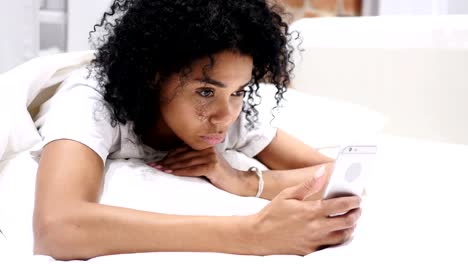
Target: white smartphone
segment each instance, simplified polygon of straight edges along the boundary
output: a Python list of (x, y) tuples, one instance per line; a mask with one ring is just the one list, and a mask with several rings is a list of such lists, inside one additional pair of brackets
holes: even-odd
[(341, 148), (335, 162), (333, 171), (323, 195), (323, 199), (328, 199), (346, 196), (362, 196), (367, 180), (373, 173), (375, 164), (375, 159), (377, 152), (377, 146), (373, 145), (350, 145)]

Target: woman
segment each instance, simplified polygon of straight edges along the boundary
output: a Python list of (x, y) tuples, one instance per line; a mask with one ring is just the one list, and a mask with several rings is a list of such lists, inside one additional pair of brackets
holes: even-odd
[[(277, 88), (276, 99), (278, 104), (290, 80), (291, 66), (288, 26), (283, 22), (279, 9), (262, 0), (116, 0), (95, 29), (96, 34), (104, 33), (91, 66), (89, 77), (81, 70), (66, 80), (58, 93), (50, 102), (50, 109), (40, 130), (44, 140), (37, 176), (34, 221), (35, 254), (49, 255), (57, 259), (87, 259), (101, 255), (155, 251), (196, 251), (262, 255), (275, 254), (308, 254), (324, 246), (338, 244), (347, 240), (352, 233), (360, 213), (358, 196), (320, 201), (320, 195), (332, 168), (332, 161), (290, 135), (261, 123), (255, 107), (258, 103), (257, 91), (260, 82), (272, 83)], [(246, 216), (215, 217), (170, 215), (98, 204), (104, 165), (108, 158), (141, 158), (157, 169), (179, 176), (205, 177), (218, 188), (241, 196), (258, 196), (272, 201), (257, 214)], [(234, 149), (259, 160), (271, 169), (262, 173), (256, 169), (241, 171), (234, 169), (223, 159), (222, 152), (227, 149)], [(338, 217), (327, 217), (340, 212), (348, 212)]]

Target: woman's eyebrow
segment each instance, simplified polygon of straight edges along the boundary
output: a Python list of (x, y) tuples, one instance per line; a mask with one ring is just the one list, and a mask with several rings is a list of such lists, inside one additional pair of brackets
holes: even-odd
[[(207, 83), (221, 88), (226, 88), (226, 86), (223, 82), (213, 79), (209, 77), (206, 77), (202, 79), (198, 78), (195, 79), (195, 80), (203, 83)], [(238, 88), (243, 88), (248, 85), (251, 81), (249, 80), (248, 82), (243, 85), (242, 85)]]
[(203, 83), (207, 83), (212, 85), (217, 86), (221, 88), (225, 88), (226, 86), (225, 84), (219, 81), (212, 79), (208, 77), (206, 77), (202, 79), (196, 78), (195, 80)]

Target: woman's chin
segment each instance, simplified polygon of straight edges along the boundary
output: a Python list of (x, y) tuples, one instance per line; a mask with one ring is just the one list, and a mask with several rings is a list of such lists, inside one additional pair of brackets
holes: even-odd
[(200, 151), (207, 149), (211, 147), (213, 147), (213, 146), (206, 143), (200, 143), (202, 144), (198, 144), (194, 146), (190, 146), (191, 148), (195, 150)]
[(215, 146), (213, 145), (201, 140), (200, 140), (196, 142), (191, 142), (191, 144), (186, 144), (194, 150), (201, 151), (209, 148)]

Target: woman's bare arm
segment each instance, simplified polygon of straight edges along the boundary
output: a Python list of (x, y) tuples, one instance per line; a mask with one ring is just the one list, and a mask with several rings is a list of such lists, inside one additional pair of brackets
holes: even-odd
[[(261, 197), (267, 199), (271, 200), (283, 189), (301, 184), (312, 178), (321, 167), (325, 164), (325, 175), (329, 175), (333, 168), (333, 160), (323, 155), (316, 150), (290, 135), (278, 129), (277, 134), (270, 144), (255, 157), (269, 168), (270, 170), (263, 172), (264, 178), (264, 188)], [(216, 187), (232, 193), (243, 196), (255, 196), (258, 188), (258, 178), (254, 172), (248, 171), (234, 170), (217, 152), (215, 148), (210, 148), (200, 151), (191, 149), (190, 147), (183, 147), (172, 152), (161, 161), (151, 164), (153, 167), (175, 175), (200, 177), (202, 175), (208, 178)], [(318, 200), (321, 196), (320, 192), (308, 198)]]
[(71, 140), (58, 140), (48, 144), (44, 149), (39, 166), (36, 187), (36, 197), (34, 215), (34, 248), (35, 254), (49, 255), (57, 259), (88, 259), (96, 256), (123, 253), (158, 251), (201, 251), (246, 254), (252, 253), (246, 240), (249, 236), (247, 217), (217, 217), (168, 215), (103, 205), (97, 203), (103, 179), (103, 164), (99, 156), (85, 145)]
[[(261, 152), (255, 157), (271, 170), (263, 172), (265, 184), (264, 191), (261, 197), (270, 200), (274, 198), (279, 192), (288, 187), (294, 186), (302, 183), (315, 175), (317, 170), (323, 165), (328, 172), (324, 174), (329, 176), (332, 169), (333, 159), (326, 156), (294, 137), (279, 129), (272, 142)], [(255, 194), (258, 187), (258, 180), (254, 177), (244, 177), (250, 179), (249, 190), (250, 194)], [(313, 199), (320, 199), (321, 191), (308, 198)], [(243, 172), (246, 174), (253, 174), (250, 172)]]
[[(103, 165), (99, 156), (92, 150), (78, 142), (67, 140), (58, 140), (48, 144), (44, 149), (39, 166), (36, 187), (36, 201), (34, 213), (34, 253), (48, 255), (60, 260), (87, 259), (104, 255), (124, 253), (166, 251), (219, 252), (237, 254), (267, 255), (272, 254), (293, 254), (306, 255), (325, 245), (333, 245), (341, 243), (349, 238), (360, 214), (359, 206), (360, 200), (356, 197), (348, 197), (312, 202), (307, 197), (314, 195), (323, 184), (323, 178), (309, 177), (307, 181), (293, 187), (284, 189), (271, 203), (256, 214), (245, 216), (228, 216), (224, 217), (202, 216), (181, 216), (155, 213), (97, 204), (103, 178)], [(346, 215), (330, 218), (329, 215), (348, 211)]]
[(287, 170), (303, 168), (317, 165), (333, 161), (334, 160), (322, 154), (313, 148), (304, 143), (300, 140), (288, 134), (282, 130), (278, 129), (276, 136), (268, 146), (255, 157), (264, 164), (271, 170)]

